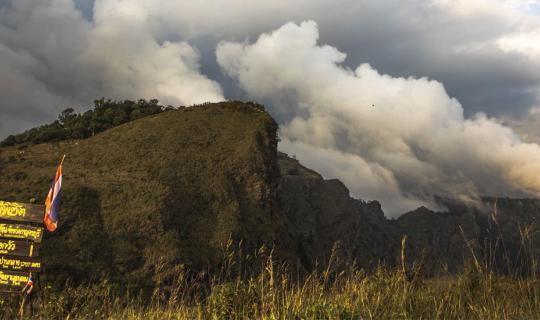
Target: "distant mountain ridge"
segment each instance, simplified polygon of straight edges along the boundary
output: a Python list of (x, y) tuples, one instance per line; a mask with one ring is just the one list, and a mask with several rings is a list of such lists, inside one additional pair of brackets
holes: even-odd
[[(277, 255), (302, 269), (310, 269), (328, 259), (332, 252), (341, 260), (356, 260), (359, 265), (370, 269), (380, 264), (399, 265), (402, 236), (407, 235), (406, 247), (407, 263), (419, 262), (427, 273), (436, 273), (443, 269), (453, 272), (474, 260), (488, 261), (502, 271), (511, 264), (523, 265), (532, 253), (522, 249), (524, 228), (528, 228), (528, 248), (535, 250), (537, 221), (540, 216), (540, 199), (498, 199), (496, 214), (454, 203), (448, 203), (449, 213), (435, 213), (426, 208), (419, 208), (394, 220), (386, 219), (378, 201), (367, 202), (350, 197), (348, 189), (338, 180), (325, 180), (317, 173), (277, 150), (277, 124), (259, 104), (238, 102), (224, 102), (162, 112), (123, 124), (85, 139), (0, 148), (0, 199), (26, 202), (32, 197), (42, 202), (61, 154), (66, 154), (64, 196), (58, 232), (45, 236), (42, 253), (45, 274), (52, 279), (62, 280), (70, 277), (79, 280), (118, 278), (139, 286), (159, 285), (180, 268), (205, 269), (218, 263), (224, 244), (231, 240), (242, 244), (244, 252), (252, 252), (261, 246), (274, 247)], [(494, 207), (495, 199), (483, 198), (486, 208)]]
[(476, 259), (481, 266), (504, 272), (530, 274), (531, 258), (540, 256), (540, 239), (538, 235), (540, 216), (540, 199), (519, 199), (482, 197), (474, 207), (453, 199), (438, 198), (440, 206), (448, 209), (444, 212), (436, 212), (424, 207), (406, 213), (395, 219), (386, 219), (378, 201), (365, 202), (350, 197), (348, 189), (338, 180), (326, 180), (304, 167), (296, 160), (280, 154), (279, 158), (282, 173), (278, 195), (281, 208), (292, 221), (301, 248), (308, 251), (311, 257), (324, 260), (338, 240), (344, 258), (354, 258), (362, 266), (375, 266), (380, 263), (396, 266), (400, 263), (401, 241), (406, 235), (405, 252), (409, 264), (419, 264), (428, 275), (443, 272), (457, 273)]

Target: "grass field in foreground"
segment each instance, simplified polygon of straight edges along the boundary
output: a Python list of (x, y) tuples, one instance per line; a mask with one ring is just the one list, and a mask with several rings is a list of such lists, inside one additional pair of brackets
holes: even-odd
[[(233, 264), (214, 277), (205, 274), (189, 277), (183, 272), (179, 273), (176, 281), (148, 295), (135, 295), (106, 282), (89, 286), (68, 286), (62, 291), (44, 288), (33, 303), (33, 318), (38, 319), (540, 319), (540, 283), (534, 276), (525, 279), (502, 276), (473, 267), (458, 275), (424, 279), (410, 270), (380, 268), (369, 274), (352, 267), (339, 271), (329, 268), (324, 271), (310, 273), (301, 280), (296, 280), (286, 268), (268, 259), (257, 276), (232, 276)], [(13, 319), (18, 315), (17, 297), (1, 300), (0, 319)]]

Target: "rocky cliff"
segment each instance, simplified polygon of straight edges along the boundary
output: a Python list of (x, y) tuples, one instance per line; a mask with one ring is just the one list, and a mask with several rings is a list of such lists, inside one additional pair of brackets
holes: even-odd
[(371, 266), (381, 263), (391, 263), (394, 259), (396, 242), (393, 227), (385, 217), (380, 205), (377, 201), (366, 202), (349, 197), (349, 191), (341, 181), (335, 179), (325, 180), (317, 173), (302, 166), (298, 161), (280, 152), (279, 163), (281, 174), (278, 186), (277, 197), (280, 210), (289, 221), (289, 228), (293, 233), (293, 238), (296, 242), (297, 254), (303, 264), (309, 268), (317, 262), (322, 263), (328, 260), (332, 250), (342, 259), (350, 261), (355, 260), (362, 266)]

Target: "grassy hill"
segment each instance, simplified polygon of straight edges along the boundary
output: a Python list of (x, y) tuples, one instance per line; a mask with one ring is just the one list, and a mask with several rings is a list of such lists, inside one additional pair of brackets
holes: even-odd
[(258, 105), (229, 102), (161, 113), (119, 126), (87, 139), (0, 149), (0, 195), (2, 199), (26, 202), (33, 197), (42, 203), (50, 184), (51, 178), (62, 155), (66, 154), (63, 189), (64, 193), (58, 232), (45, 237), (43, 253), (44, 274), (54, 277), (72, 276), (75, 280), (98, 278), (104, 275), (123, 275), (134, 284), (149, 285), (162, 281), (180, 265), (195, 268), (202, 268), (215, 263), (219, 257), (221, 247), (231, 238), (243, 241), (245, 248), (257, 248), (263, 244), (278, 243), (284, 241), (282, 219), (273, 207), (272, 199), (279, 174), (276, 160), (277, 126), (273, 119)]

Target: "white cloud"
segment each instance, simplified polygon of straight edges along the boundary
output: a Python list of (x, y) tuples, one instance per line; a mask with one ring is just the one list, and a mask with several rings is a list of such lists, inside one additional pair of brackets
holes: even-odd
[[(394, 199), (392, 203), (403, 203), (403, 199), (418, 199), (409, 203), (417, 203), (432, 193), (460, 197), (480, 194), (540, 194), (540, 148), (537, 144), (524, 143), (512, 130), (481, 114), (469, 119), (464, 117), (462, 107), (458, 101), (449, 97), (441, 83), (425, 78), (397, 78), (381, 74), (365, 63), (352, 70), (341, 66), (346, 56), (333, 47), (317, 44), (318, 32), (316, 22), (308, 21), (299, 25), (289, 23), (270, 33), (261, 35), (254, 44), (223, 42), (217, 48), (218, 61), (226, 73), (235, 79), (250, 97), (268, 102), (272, 112), (281, 115), (284, 122), (281, 132), (288, 152), (294, 152), (296, 147), (301, 148), (299, 160), (311, 163), (327, 177), (336, 177), (349, 182), (351, 175), (355, 176), (352, 163), (357, 163), (359, 172), (368, 173), (366, 184), (374, 186), (368, 195), (377, 193), (382, 184), (389, 190), (385, 197)], [(350, 182), (353, 194), (363, 197), (368, 189), (358, 183)], [(388, 208), (395, 214), (411, 208), (406, 205), (401, 208)], [(333, 159), (327, 165), (312, 159)]]
[(83, 56), (94, 64), (103, 68), (102, 73), (105, 95), (116, 97), (158, 97), (162, 102), (177, 105), (181, 104), (186, 105), (209, 101), (219, 101), (224, 100), (220, 85), (200, 73), (199, 58), (198, 52), (186, 42), (176, 42), (166, 41), (160, 44), (154, 37), (151, 31), (149, 23), (149, 14), (143, 2), (131, 2), (116, 0), (96, 2), (94, 13), (95, 26), (91, 32), (88, 50)]
[(540, 7), (540, 1), (508, 0), (433, 0), (433, 3), (438, 7), (454, 15), (465, 17), (477, 18), (483, 16), (487, 16), (496, 17), (499, 23), (507, 26), (505, 31), (483, 40), (460, 44), (454, 47), (460, 51), (480, 52), (482, 49), (491, 50), (495, 50), (499, 49), (507, 53), (516, 53), (540, 62), (540, 20), (538, 14), (535, 10)]
[(525, 32), (517, 33), (502, 37), (496, 41), (498, 47), (504, 51), (509, 52), (516, 52), (535, 60), (540, 63), (540, 27), (538, 30)]
[[(536, 141), (535, 121), (513, 118), (540, 103), (540, 61), (537, 47), (540, 24), (537, 2), (508, 0), (432, 1), (371, 0), (367, 1), (282, 0), (261, 2), (242, 0), (180, 1), (162, 0), (95, 0), (92, 17), (83, 17), (70, 0), (16, 0), (0, 6), (0, 91), (4, 95), (0, 105), (0, 137), (52, 120), (62, 108), (88, 105), (94, 98), (158, 98), (164, 103), (187, 104), (224, 99), (221, 86), (226, 88), (228, 98), (244, 98), (238, 87), (224, 79), (215, 60), (214, 47), (221, 40), (217, 57), (221, 66), (251, 98), (268, 103), (274, 116), (284, 125), (282, 134), (294, 148), (302, 148), (303, 162), (310, 163), (321, 155), (340, 166), (322, 168), (329, 177), (338, 176), (347, 182), (356, 196), (386, 199), (390, 208), (412, 206), (416, 199), (431, 192), (455, 195), (480, 193), (535, 194), (538, 186), (533, 172), (537, 145), (522, 143), (520, 136), (528, 135), (526, 141)], [(321, 40), (329, 46), (317, 45), (319, 33), (315, 23), (288, 24), (274, 33), (265, 33), (290, 21), (310, 20), (321, 26)], [(490, 117), (503, 114), (520, 137)], [(349, 176), (359, 176), (365, 174), (366, 184), (352, 181)], [(491, 116), (470, 116), (480, 110)], [(249, 45), (261, 32), (265, 34), (253, 45)], [(449, 95), (459, 97), (463, 106)], [(387, 198), (380, 191), (389, 189)], [(348, 56), (335, 48), (346, 50)], [(222, 85), (211, 79), (223, 80)]]
[(185, 41), (157, 41), (152, 32), (151, 20), (143, 2), (106, 0), (96, 2), (93, 22), (87, 22), (75, 8), (71, 0), (50, 0), (44, 1), (18, 0), (0, 10), (0, 70), (2, 74), (0, 85), (4, 103), (0, 103), (0, 137), (20, 130), (28, 125), (40, 123), (39, 119), (54, 119), (60, 110), (70, 106), (87, 106), (92, 100), (103, 96), (115, 99), (159, 98), (164, 104), (185, 105), (209, 101), (219, 101), (224, 99), (220, 85), (200, 73), (199, 52)]
[[(284, 0), (261, 2), (242, 0), (179, 1), (163, 0), (96, 0), (92, 11), (85, 3), (86, 17), (82, 17), (71, 0), (9, 1), (0, 7), (0, 43), (17, 54), (28, 55), (37, 61), (35, 69), (29, 70), (12, 63), (9, 76), (31, 79), (56, 99), (21, 103), (15, 95), (10, 103), (0, 105), (2, 115), (7, 116), (6, 110), (18, 105), (18, 115), (10, 114), (20, 122), (37, 124), (52, 120), (59, 110), (68, 106), (86, 105), (97, 97), (158, 97), (166, 103), (183, 104), (223, 98), (220, 86), (213, 79), (222, 79), (211, 52), (219, 40), (241, 41), (275, 28), (289, 21), (316, 20), (322, 27), (324, 41), (351, 53), (344, 63), (350, 67), (366, 61), (385, 72), (396, 75), (405, 74), (428, 75), (444, 82), (451, 92), (467, 103), (466, 110), (483, 110), (492, 115), (506, 112), (505, 99), (513, 100), (513, 108), (525, 109), (531, 106), (532, 97), (526, 86), (537, 85), (540, 80), (534, 71), (538, 64), (516, 59), (514, 53), (519, 54), (528, 49), (517, 40), (503, 46), (496, 45), (496, 41), (531, 31), (540, 18), (530, 13), (535, 6), (532, 1), (433, 1), (413, 0), (404, 4), (401, 0), (367, 1), (339, 0), (335, 1), (311, 0)], [(237, 91), (227, 83), (221, 83), (228, 91), (229, 99)], [(0, 136), (10, 133), (1, 126)], [(486, 50), (468, 50), (484, 46)], [(518, 48), (509, 55), (509, 47)], [(27, 87), (24, 91), (32, 91), (34, 87)]]

